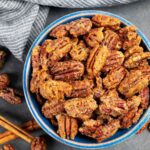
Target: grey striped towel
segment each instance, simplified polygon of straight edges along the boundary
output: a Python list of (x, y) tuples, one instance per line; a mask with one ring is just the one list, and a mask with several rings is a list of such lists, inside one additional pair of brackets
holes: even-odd
[(73, 8), (95, 7), (108, 6), (136, 1), (137, 0), (0, 0), (0, 45), (7, 47), (12, 53), (15, 57), (22, 61), (23, 60), (25, 56), (27, 51), (36, 37), (43, 28), (47, 18), (50, 7), (47, 6), (51, 6)]

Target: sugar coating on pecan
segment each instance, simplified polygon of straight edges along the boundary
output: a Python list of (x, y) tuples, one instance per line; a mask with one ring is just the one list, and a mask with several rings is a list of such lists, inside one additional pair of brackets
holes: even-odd
[(84, 36), (84, 38), (87, 44), (91, 47), (95, 47), (95, 45), (100, 44), (104, 38), (104, 33), (101, 31), (103, 31), (103, 27), (101, 28), (95, 28), (90, 30), (88, 34)]
[(67, 24), (66, 28), (69, 32), (69, 33), (75, 37), (77, 37), (85, 34), (89, 32), (92, 27), (92, 23), (90, 19), (88, 18), (82, 18), (71, 22), (68, 24)]
[(86, 67), (88, 68), (86, 68), (88, 73), (90, 77), (96, 76), (102, 69), (106, 62), (106, 60), (108, 56), (109, 52), (106, 46), (99, 47), (101, 46), (97, 45), (92, 49), (92, 51), (90, 53), (89, 58), (88, 56)]
[(44, 105), (42, 107), (42, 112), (45, 117), (51, 119), (52, 117), (57, 115), (58, 114), (63, 112), (64, 110), (64, 100), (63, 99), (58, 101), (56, 100), (46, 101)]
[(59, 100), (64, 99), (64, 96), (70, 95), (72, 90), (72, 86), (71, 85), (67, 83), (62, 81), (48, 80), (46, 81), (42, 83), (41, 82), (40, 90), (40, 94), (46, 99), (50, 101), (55, 100)]
[(147, 109), (149, 105), (150, 96), (149, 93), (149, 89), (150, 88), (146, 87), (140, 91), (141, 100), (141, 104), (140, 104), (143, 109)]
[(15, 89), (10, 88), (6, 88), (1, 90), (0, 91), (0, 97), (4, 100), (12, 104), (20, 104), (22, 101), (23, 96), (21, 92)]
[(82, 134), (90, 137), (95, 139), (99, 142), (101, 142), (108, 138), (112, 136), (117, 132), (120, 127), (120, 123), (119, 120), (115, 120), (111, 121), (107, 124), (105, 125), (101, 125), (101, 124), (98, 120), (94, 120), (90, 119), (92, 120), (88, 120), (83, 123), (82, 127), (79, 128), (79, 130), (81, 133)]
[(117, 87), (123, 79), (125, 77), (126, 73), (126, 71), (124, 67), (120, 66), (118, 67), (117, 67), (109, 72), (105, 78), (103, 78), (103, 82), (104, 86), (108, 89), (113, 89)]
[(50, 33), (50, 36), (57, 38), (60, 38), (68, 36), (68, 31), (66, 29), (66, 25), (58, 25), (60, 26), (56, 26)]
[(50, 72), (54, 77), (55, 80), (69, 81), (79, 79), (83, 76), (84, 72), (84, 66), (81, 62), (77, 61), (75, 61), (71, 60), (71, 61), (58, 62), (53, 65), (53, 67), (51, 67)]
[(77, 119), (71, 117), (66, 114), (58, 114), (56, 117), (56, 118), (58, 122), (58, 131), (57, 131), (60, 136), (60, 137), (64, 138), (71, 139), (73, 140), (78, 132), (78, 124)]
[(136, 70), (134, 71), (130, 71), (127, 75), (122, 81), (120, 84), (118, 89), (120, 93), (126, 96), (126, 97), (130, 97), (139, 92), (143, 89), (143, 88), (148, 86), (148, 78), (145, 76), (143, 76), (141, 71), (140, 70)]
[(73, 60), (80, 61), (85, 61), (87, 59), (89, 51), (89, 48), (87, 48), (83, 40), (80, 40), (82, 41), (78, 41), (80, 42), (73, 46), (73, 47), (70, 52), (70, 54)]
[(35, 138), (34, 138), (31, 144), (31, 150), (46, 150), (47, 148), (46, 142), (44, 138), (42, 137), (37, 137)]
[(119, 31), (119, 34), (122, 40), (123, 44), (122, 48), (125, 50), (126, 50), (134, 46), (139, 46), (141, 42), (141, 37), (137, 34), (136, 29), (134, 26), (127, 26), (123, 28), (122, 27)]
[(10, 82), (9, 76), (6, 74), (0, 74), (0, 90), (3, 89), (4, 89), (9, 86)]
[(97, 104), (95, 100), (90, 96), (89, 97), (83, 98), (74, 98), (69, 100), (65, 102), (64, 106), (66, 111), (68, 115), (72, 117), (77, 118), (84, 120), (89, 119), (92, 115), (93, 111), (96, 110), (97, 106)]
[(98, 15), (94, 15), (91, 20), (92, 20), (92, 22), (95, 26), (102, 27), (107, 28), (105, 29), (119, 30), (120, 28), (121, 21), (119, 19), (108, 16), (97, 14)]
[(118, 34), (111, 30), (108, 30), (104, 31), (104, 37), (103, 44), (107, 46), (110, 51), (116, 50), (120, 50), (122, 46), (122, 42)]
[(109, 53), (109, 54), (106, 60), (106, 62), (103, 68), (102, 67), (102, 72), (108, 73), (110, 71), (116, 68), (117, 68), (117, 67), (122, 65), (124, 61), (124, 54), (120, 51), (112, 51), (110, 52)]

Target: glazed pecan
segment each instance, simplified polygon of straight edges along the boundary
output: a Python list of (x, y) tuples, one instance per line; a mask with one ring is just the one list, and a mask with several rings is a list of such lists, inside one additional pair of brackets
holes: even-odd
[(125, 58), (129, 58), (132, 54), (139, 53), (143, 53), (143, 48), (139, 46), (136, 45), (132, 47), (125, 51), (124, 56), (125, 54)]
[(119, 19), (108, 16), (97, 14), (98, 15), (94, 15), (92, 18), (92, 23), (96, 26), (100, 27), (104, 27), (106, 29), (119, 30), (120, 28), (121, 21)]
[(106, 62), (103, 68), (102, 67), (102, 71), (106, 73), (116, 68), (117, 67), (122, 65), (124, 61), (124, 56), (122, 52), (118, 51), (111, 51), (108, 56), (106, 60)]
[(1, 90), (0, 91), (0, 97), (6, 101), (12, 104), (19, 104), (23, 101), (20, 99), (24, 97), (23, 96), (21, 92), (15, 89), (10, 88), (6, 88)]
[(70, 41), (71, 40), (67, 37), (62, 37), (64, 38), (61, 38), (53, 40), (45, 40), (45, 41), (42, 45), (40, 49), (41, 49), (40, 54), (40, 58), (41, 64), (43, 68), (46, 68), (53, 65), (54, 63), (58, 61), (62, 58), (71, 50), (72, 44)]
[(98, 121), (100, 120), (94, 120), (90, 119), (92, 120), (88, 120), (83, 123), (82, 127), (79, 128), (79, 130), (81, 133), (82, 134), (95, 139), (99, 142), (101, 142), (108, 138), (112, 136), (117, 132), (120, 127), (120, 123), (119, 120), (113, 120), (109, 122), (109, 123), (105, 125), (100, 125), (102, 124)]
[(112, 91), (108, 91), (108, 93), (105, 93), (100, 99), (101, 103), (102, 102), (99, 106), (99, 110), (101, 114), (106, 115), (110, 115), (115, 117), (118, 116), (122, 116), (126, 114), (128, 110), (128, 105), (127, 107), (126, 101), (125, 101), (119, 97), (117, 92), (114, 90), (110, 90)]
[(54, 116), (64, 111), (64, 100), (58, 100), (60, 101), (52, 100), (50, 101), (46, 101), (44, 105), (42, 107), (42, 112), (45, 117), (50, 119)]
[(149, 95), (149, 87), (146, 87), (140, 91), (141, 101), (141, 106), (143, 109), (147, 109), (149, 105), (150, 96)]
[(84, 79), (83, 81), (75, 81), (71, 82), (72, 87), (72, 91), (70, 96), (69, 97), (75, 98), (82, 97), (86, 97), (90, 95), (91, 94), (92, 94), (91, 88), (93, 87), (93, 84), (91, 80)]
[(145, 76), (143, 76), (141, 71), (139, 70), (133, 70), (135, 71), (130, 71), (122, 81), (120, 84), (118, 89), (120, 93), (126, 96), (126, 97), (130, 97), (139, 92), (143, 89), (143, 88), (148, 86), (148, 78)]
[(102, 33), (103, 29), (104, 28), (93, 28), (95, 29), (91, 29), (88, 34), (84, 36), (84, 38), (87, 44), (91, 47), (96, 47), (94, 46), (98, 44), (101, 43), (104, 38), (103, 31)]
[(7, 144), (3, 146), (4, 147), (0, 149), (1, 150), (15, 150), (14, 146), (10, 144)]
[(98, 75), (99, 73), (102, 69), (106, 62), (107, 57), (109, 53), (109, 52), (106, 46), (99, 47), (101, 46), (97, 45), (92, 49), (94, 50), (91, 50), (89, 57), (87, 60), (86, 68), (89, 75), (91, 77)]
[(56, 26), (50, 33), (50, 36), (57, 38), (67, 37), (66, 36), (68, 35), (68, 31), (66, 29), (66, 25), (58, 25), (60, 26)]
[(117, 87), (123, 79), (125, 77), (126, 73), (126, 69), (124, 67), (120, 66), (118, 67), (117, 67), (109, 72), (105, 78), (103, 78), (103, 82), (104, 86), (108, 89), (113, 89)]
[(94, 110), (96, 110), (97, 106), (97, 104), (95, 100), (94, 100), (92, 96), (88, 96), (90, 97), (82, 98), (74, 98), (67, 101), (66, 101), (64, 106), (66, 111), (68, 115), (72, 117), (77, 118), (84, 120), (89, 119), (91, 116)]
[(70, 53), (71, 56), (73, 60), (80, 61), (85, 61), (87, 59), (89, 51), (89, 48), (87, 48), (83, 40), (80, 40), (79, 43), (75, 44), (74, 45), (71, 50)]
[(107, 46), (110, 51), (115, 50), (120, 50), (122, 46), (122, 42), (118, 34), (111, 30), (106, 30), (104, 33), (104, 37), (103, 44)]
[(0, 74), (0, 90), (3, 89), (4, 89), (9, 86), (10, 82), (9, 76), (6, 74)]
[(5, 62), (6, 58), (6, 52), (1, 50), (0, 51), (0, 70), (2, 68)]
[(40, 88), (40, 94), (46, 99), (50, 101), (59, 100), (65, 99), (64, 98), (64, 96), (68, 96), (70, 95), (72, 90), (72, 86), (71, 85), (67, 83), (62, 81), (48, 80), (42, 83), (41, 84), (39, 88)]
[(134, 26), (127, 26), (123, 28), (122, 27), (119, 31), (119, 34), (122, 40), (123, 44), (123, 49), (126, 50), (136, 45), (137, 46), (139, 46), (141, 42), (141, 37), (137, 34), (136, 29)]
[(69, 32), (69, 33), (75, 37), (77, 37), (81, 35), (83, 35), (89, 32), (92, 27), (92, 23), (90, 19), (88, 18), (82, 18), (71, 22), (68, 24), (67, 24), (66, 28)]
[(37, 137), (33, 139), (31, 146), (31, 150), (46, 150), (47, 148), (46, 142), (44, 138), (42, 137)]
[(72, 61), (58, 62), (53, 65), (53, 67), (51, 67), (50, 72), (54, 77), (55, 80), (58, 80), (67, 81), (79, 79), (83, 76), (84, 70), (84, 66), (81, 62), (70, 60)]
[(75, 137), (78, 131), (78, 124), (77, 120), (73, 118), (68, 116), (69, 115), (64, 114), (60, 114), (56, 116), (56, 118), (58, 122), (58, 134), (61, 135), (59, 136), (63, 138), (72, 139), (72, 141)]
[(139, 66), (142, 61), (146, 59), (150, 59), (150, 52), (143, 52), (145, 53), (141, 52), (143, 53), (135, 53), (130, 56), (124, 63), (124, 66), (129, 69), (135, 68)]

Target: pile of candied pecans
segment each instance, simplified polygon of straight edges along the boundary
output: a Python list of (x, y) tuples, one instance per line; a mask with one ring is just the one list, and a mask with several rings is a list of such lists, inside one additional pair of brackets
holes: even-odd
[(32, 78), (30, 82), (30, 89), (32, 93), (34, 93), (37, 100), (41, 106), (41, 110), (43, 115), (50, 120), (53, 125), (56, 126), (58, 134), (63, 138), (74, 139), (78, 132), (84, 135), (95, 139), (99, 142), (109, 138), (119, 130), (130, 127), (138, 121), (143, 113), (148, 108), (149, 102), (149, 88), (148, 86), (150, 82), (150, 67), (147, 60), (150, 59), (150, 53), (143, 46), (141, 39), (134, 26), (124, 26), (119, 19), (98, 14), (90, 18), (82, 18), (69, 23), (60, 25), (56, 27), (50, 32), (49, 37), (40, 45), (34, 47), (32, 54)]

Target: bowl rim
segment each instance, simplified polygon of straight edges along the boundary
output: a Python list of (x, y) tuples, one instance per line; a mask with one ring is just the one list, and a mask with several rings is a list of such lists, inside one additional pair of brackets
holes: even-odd
[[(51, 29), (60, 24), (66, 20), (66, 21), (72, 18), (82, 17), (91, 16), (96, 14), (100, 14), (114, 17), (119, 19), (124, 23), (127, 25), (133, 25), (131, 22), (118, 15), (108, 12), (104, 11), (94, 10), (85, 10), (83, 11), (79, 11), (68, 14), (59, 18), (51, 23), (45, 28), (42, 31), (35, 40), (29, 50), (26, 58), (23, 70), (23, 89), (25, 97), (26, 102), (29, 109), (32, 115), (37, 122), (46, 133), (58, 141), (69, 146), (82, 149), (95, 149), (106, 148), (120, 143), (124, 141), (135, 134), (148, 120), (150, 117), (150, 107), (146, 110), (142, 117), (136, 125), (126, 133), (119, 137), (112, 140), (106, 142), (90, 144), (86, 143), (80, 143), (73, 141), (65, 139), (60, 138), (55, 132), (50, 129), (40, 117), (36, 111), (33, 104), (28, 90), (29, 85), (28, 80), (29, 82), (29, 72), (31, 61), (31, 52), (35, 45), (39, 44), (43, 37), (47, 35)], [(138, 32), (147, 48), (150, 49), (150, 43), (144, 34), (137, 28), (137, 32)]]

